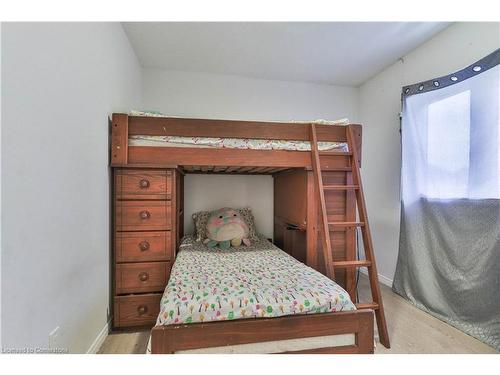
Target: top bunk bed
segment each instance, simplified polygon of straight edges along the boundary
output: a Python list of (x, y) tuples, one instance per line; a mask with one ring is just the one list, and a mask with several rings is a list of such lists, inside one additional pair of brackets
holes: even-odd
[[(146, 167), (179, 168), (187, 173), (273, 174), (291, 168), (313, 169), (310, 148), (310, 123), (294, 123), (203, 119), (134, 115), (114, 113), (111, 122), (111, 167)], [(357, 146), (359, 163), (361, 158), (361, 124), (336, 125), (315, 123), (319, 149), (322, 157), (322, 170), (345, 171), (349, 170), (349, 158), (351, 154), (347, 146), (347, 129), (351, 127)]]

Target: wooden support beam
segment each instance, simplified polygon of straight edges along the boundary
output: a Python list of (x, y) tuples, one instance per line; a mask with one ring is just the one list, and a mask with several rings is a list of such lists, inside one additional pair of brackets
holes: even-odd
[(311, 167), (311, 156), (309, 152), (298, 151), (268, 150), (255, 150), (239, 149), (217, 148), (210, 149), (206, 148), (200, 148), (194, 149), (190, 148), (170, 147), (129, 146), (128, 151), (128, 162), (136, 164), (153, 163), (176, 165), (211, 166), (240, 166), (288, 168)]
[(126, 165), (128, 162), (128, 116), (125, 114), (119, 114), (115, 113), (112, 117), (111, 128), (111, 165), (115, 166), (120, 165)]
[(312, 123), (310, 127), (311, 135), (311, 146), (312, 162), (316, 189), (319, 199), (319, 210), (320, 220), (319, 227), (321, 232), (323, 253), (326, 270), (326, 276), (333, 280), (335, 279), (335, 272), (332, 266), (333, 258), (330, 234), (328, 224), (327, 213), (324, 193), (323, 188), (322, 172), (321, 169), (319, 155), (317, 147), (317, 139), (316, 126)]

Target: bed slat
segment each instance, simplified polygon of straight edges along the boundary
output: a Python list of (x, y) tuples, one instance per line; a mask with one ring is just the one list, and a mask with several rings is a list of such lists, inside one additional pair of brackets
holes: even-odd
[(250, 173), (261, 173), (267, 169), (269, 168), (266, 167), (256, 167), (251, 169), (247, 172)]
[(218, 166), (216, 167), (215, 167), (213, 171), (214, 173), (223, 172), (226, 170), (227, 170), (228, 167), (224, 166)]

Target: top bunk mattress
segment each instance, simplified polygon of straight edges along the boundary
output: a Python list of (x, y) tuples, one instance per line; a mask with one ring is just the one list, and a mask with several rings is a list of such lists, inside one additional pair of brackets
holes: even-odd
[[(310, 142), (304, 141), (270, 140), (255, 139), (196, 137), (168, 136), (131, 135), (128, 142), (129, 146), (166, 147), (205, 148), (221, 148), (242, 149), (267, 150), (311, 151), (311, 147)], [(346, 142), (318, 142), (318, 150), (323, 151), (331, 151), (348, 152), (348, 147)], [(349, 125), (349, 119), (342, 119), (331, 121), (326, 120), (302, 121), (291, 121), (291, 123), (314, 123), (324, 125)], [(134, 116), (155, 117), (170, 117), (156, 112), (151, 112), (131, 111), (130, 115)]]
[[(302, 141), (269, 140), (253, 139), (219, 138), (197, 137), (163, 136), (133, 135), (129, 137), (129, 146), (167, 147), (204, 148), (220, 148), (241, 149), (266, 150), (310, 151), (311, 147), (310, 142)], [(348, 152), (347, 144), (342, 142), (318, 142), (318, 151), (331, 151)]]
[(261, 238), (248, 247), (232, 248), (228, 250), (210, 249), (201, 242), (196, 242), (192, 236), (185, 236), (181, 243), (180, 250), (172, 269), (171, 275), (161, 301), (160, 312), (156, 325), (180, 324), (251, 318), (267, 318), (298, 314), (320, 313), (355, 310), (355, 306), (351, 301), (347, 292), (327, 277), (293, 258), (264, 238)]

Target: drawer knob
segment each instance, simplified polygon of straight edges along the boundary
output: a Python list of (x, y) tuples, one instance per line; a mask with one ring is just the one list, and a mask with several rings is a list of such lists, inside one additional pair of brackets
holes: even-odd
[(140, 241), (139, 247), (141, 251), (147, 251), (150, 247), (150, 245), (148, 241), (142, 241), (141, 243)]
[(137, 309), (137, 311), (139, 315), (143, 315), (143, 314), (147, 313), (148, 309), (149, 308), (145, 305), (139, 305)]
[(145, 210), (140, 212), (140, 218), (144, 220), (149, 219), (151, 215), (148, 211)]
[(139, 275), (139, 280), (144, 282), (148, 280), (149, 278), (149, 276), (147, 272), (141, 272)]
[(150, 184), (150, 182), (146, 179), (141, 179), (139, 183), (140, 188), (143, 189), (149, 188)]

